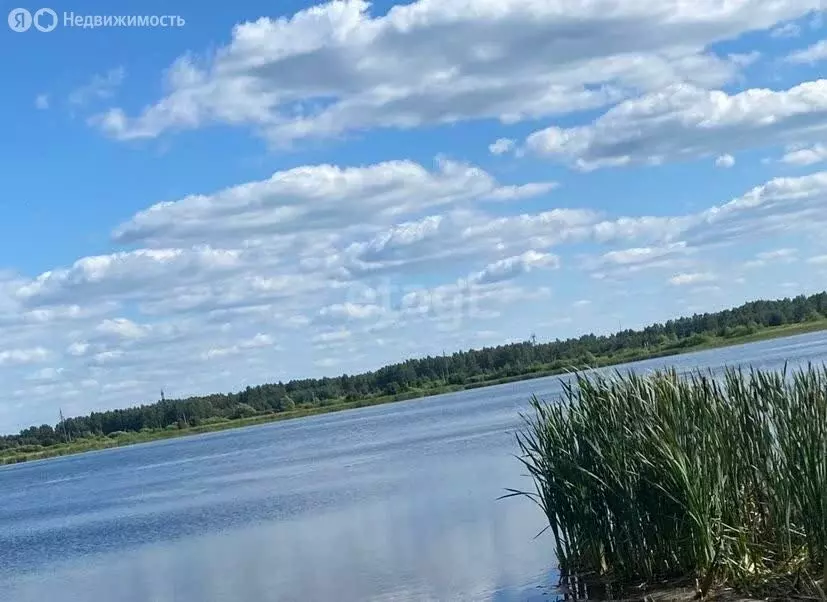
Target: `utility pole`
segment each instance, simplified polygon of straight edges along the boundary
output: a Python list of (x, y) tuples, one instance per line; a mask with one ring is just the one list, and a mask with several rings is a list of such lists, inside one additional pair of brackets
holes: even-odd
[(71, 441), (70, 435), (69, 435), (67, 430), (64, 416), (62, 412), (62, 407), (59, 411), (60, 424), (62, 427), (65, 442), (70, 443)]

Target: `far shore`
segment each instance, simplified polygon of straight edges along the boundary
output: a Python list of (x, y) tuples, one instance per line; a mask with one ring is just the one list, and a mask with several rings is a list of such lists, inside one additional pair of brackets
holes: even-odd
[[(515, 382), (564, 374), (566, 370), (535, 370), (518, 375), (490, 380), (482, 380), (458, 384), (411, 390), (395, 395), (378, 396), (352, 401), (342, 401), (319, 407), (299, 408), (290, 411), (269, 413), (243, 418), (172, 430), (163, 429), (124, 433), (117, 436), (86, 438), (68, 443), (61, 443), (40, 451), (24, 453), (12, 452), (0, 456), (0, 465), (20, 463), (148, 442), (244, 427), (382, 404)], [(717, 348), (727, 347), (827, 330), (827, 320), (822, 320), (764, 328), (755, 333), (731, 338), (716, 337), (699, 345), (652, 350), (636, 350), (606, 358), (599, 358), (590, 366), (572, 366), (576, 369), (598, 368), (663, 357), (668, 357)]]

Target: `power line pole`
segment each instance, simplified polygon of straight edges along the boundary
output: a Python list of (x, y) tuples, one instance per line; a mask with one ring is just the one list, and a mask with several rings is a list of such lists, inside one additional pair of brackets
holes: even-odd
[(59, 414), (60, 424), (62, 428), (64, 436), (64, 440), (67, 444), (71, 442), (71, 438), (66, 427), (65, 417), (64, 416), (61, 408), (59, 408)]

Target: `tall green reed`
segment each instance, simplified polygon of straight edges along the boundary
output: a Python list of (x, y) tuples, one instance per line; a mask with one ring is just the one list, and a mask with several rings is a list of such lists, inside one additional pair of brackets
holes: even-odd
[(810, 575), (826, 571), (827, 539), (827, 367), (808, 366), (792, 373), (727, 368), (722, 375), (699, 371), (684, 376), (671, 369), (646, 375), (614, 372), (611, 376), (578, 374), (564, 383), (561, 398), (551, 404), (532, 398), (532, 408), (518, 437), (522, 460), (534, 482), (535, 492), (512, 492), (531, 497), (543, 509), (556, 542), (560, 568), (568, 572), (593, 573), (621, 580), (697, 576), (704, 591), (717, 579), (752, 589), (782, 575)]

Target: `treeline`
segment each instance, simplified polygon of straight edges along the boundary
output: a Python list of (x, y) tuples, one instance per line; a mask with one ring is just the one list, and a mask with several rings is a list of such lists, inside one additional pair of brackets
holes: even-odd
[(763, 328), (827, 318), (827, 292), (808, 297), (802, 296), (772, 301), (755, 301), (722, 312), (698, 314), (652, 325), (640, 330), (629, 329), (605, 336), (590, 334), (568, 340), (537, 343), (532, 339), (524, 342), (409, 360), (361, 374), (317, 379), (303, 379), (251, 387), (235, 393), (191, 397), (186, 399), (163, 399), (157, 402), (132, 408), (91, 413), (87, 416), (69, 418), (55, 425), (32, 426), (16, 435), (0, 437), (0, 449), (46, 447), (72, 439), (160, 429), (178, 429), (269, 413), (277, 413), (387, 395), (397, 395), (414, 390), (449, 385), (465, 385), (487, 380), (593, 364), (598, 360), (616, 359), (621, 362), (625, 356), (701, 345), (714, 337), (731, 338), (751, 334)]

